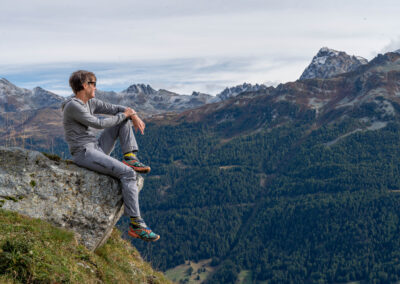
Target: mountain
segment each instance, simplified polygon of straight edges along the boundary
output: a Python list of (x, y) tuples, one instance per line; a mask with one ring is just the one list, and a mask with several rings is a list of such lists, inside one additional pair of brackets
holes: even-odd
[(256, 92), (260, 90), (264, 90), (268, 87), (262, 84), (260, 85), (258, 84), (254, 85), (247, 83), (243, 83), (242, 85), (238, 85), (233, 87), (228, 87), (224, 89), (221, 93), (217, 94), (213, 102), (217, 102), (229, 99), (229, 98), (234, 97), (244, 92)]
[[(63, 139), (62, 116), (59, 107), (65, 98), (38, 87), (31, 90), (20, 88), (5, 79), (0, 79), (0, 141), (7, 146), (15, 146), (19, 145), (24, 147), (31, 148), (39, 147), (40, 150), (50, 149), (54, 150), (55, 145), (64, 144)], [(115, 104), (130, 106), (139, 112), (142, 118), (146, 118), (151, 116), (168, 112), (173, 112), (177, 113), (215, 102), (227, 99), (240, 93), (264, 89), (265, 85), (255, 85), (245, 84), (239, 86), (228, 88), (216, 97), (206, 94), (198, 92), (193, 92), (192, 95), (180, 95), (163, 89), (156, 91), (150, 85), (140, 84), (132, 85), (122, 92), (105, 91), (97, 90), (96, 97), (107, 102)], [(64, 155), (69, 155), (66, 151)]]
[(161, 89), (157, 91), (152, 88), (151, 86), (143, 84), (133, 84), (125, 90), (119, 93), (113, 92), (96, 91), (96, 96), (100, 99), (115, 104), (130, 106), (139, 112), (144, 117), (148, 117), (152, 115), (167, 112), (179, 112), (206, 104), (212, 101), (213, 97), (210, 95), (195, 92), (191, 95), (181, 95), (165, 90)]
[[(386, 283), (400, 281), (400, 271), (397, 267), (400, 244), (397, 234), (400, 230), (400, 195), (400, 98), (400, 53), (386, 53), (377, 57), (353, 71), (325, 79), (317, 78), (287, 83), (254, 93), (245, 93), (221, 102), (207, 105), (175, 115), (159, 115), (147, 121), (146, 135), (138, 137), (141, 158), (152, 166), (152, 174), (147, 178), (145, 188), (141, 195), (142, 211), (148, 221), (157, 226), (157, 231), (165, 241), (150, 248), (140, 244), (137, 248), (162, 270), (172, 269), (189, 261), (205, 269), (207, 273), (199, 278), (208, 283), (232, 283), (247, 277), (250, 282), (293, 283), (336, 283), (352, 281)], [(126, 225), (127, 220), (121, 219), (120, 226)]]
[[(368, 106), (381, 115), (372, 117), (364, 117), (365, 122), (370, 121), (389, 120), (396, 116), (396, 104), (400, 102), (398, 96), (400, 90), (397, 82), (399, 67), (398, 61), (399, 53), (388, 53), (376, 57), (369, 63), (362, 66), (354, 72), (342, 74), (332, 78), (324, 79), (317, 78), (281, 84), (275, 88), (271, 87), (257, 92), (247, 92), (236, 98), (216, 104), (209, 104), (196, 109), (185, 111), (175, 117), (175, 121), (198, 122), (206, 122), (212, 125), (231, 124), (230, 131), (234, 125), (243, 132), (257, 129), (266, 125), (270, 127), (295, 119), (290, 112), (290, 108), (301, 114), (309, 113), (309, 115), (315, 116), (316, 122), (320, 125), (343, 119), (349, 116), (354, 116), (354, 110)], [(153, 119), (162, 119), (162, 115)]]
[(64, 100), (64, 98), (53, 93), (45, 90), (39, 87), (37, 87), (32, 90), (20, 88), (11, 83), (7, 80), (1, 77), (0, 82), (0, 112), (13, 112), (31, 110), (35, 110), (45, 108), (58, 108), (59, 104)]
[[(65, 98), (38, 87), (31, 90), (20, 88), (11, 83), (5, 79), (0, 79), (0, 140), (3, 145), (10, 146), (22, 146), (31, 149), (49, 150), (53, 152), (57, 145), (63, 145), (59, 147), (65, 148), (66, 145), (63, 139), (62, 114), (59, 107)], [(178, 112), (203, 105), (211, 101), (213, 97), (209, 95), (195, 92), (190, 96), (186, 95), (181, 95), (165, 90), (154, 91), (149, 85), (140, 84), (133, 85), (121, 92), (109, 92), (98, 90), (96, 92), (96, 97), (110, 103), (130, 106), (139, 112), (141, 116), (145, 118), (155, 114), (166, 112)], [(63, 157), (68, 156), (68, 151), (64, 151)]]
[(344, 52), (331, 49), (324, 47), (319, 50), (316, 56), (313, 57), (312, 61), (309, 66), (305, 69), (300, 78), (300, 80), (315, 78), (329, 78), (335, 76), (335, 75), (352, 71), (356, 69), (360, 66), (368, 63), (368, 61), (364, 58), (356, 56), (350, 56)]

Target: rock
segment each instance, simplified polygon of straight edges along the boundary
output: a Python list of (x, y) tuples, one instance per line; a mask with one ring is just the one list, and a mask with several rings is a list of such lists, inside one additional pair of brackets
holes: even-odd
[[(57, 159), (50, 159), (39, 152), (15, 147), (9, 148), (0, 146), (0, 207), (7, 210), (15, 211), (21, 214), (42, 219), (54, 225), (68, 229), (74, 232), (78, 241), (92, 251), (101, 246), (108, 238), (115, 224), (123, 213), (123, 203), (120, 184), (118, 180), (77, 166), (70, 161), (64, 161)], [(139, 191), (143, 186), (143, 178), (138, 174), (138, 181)]]

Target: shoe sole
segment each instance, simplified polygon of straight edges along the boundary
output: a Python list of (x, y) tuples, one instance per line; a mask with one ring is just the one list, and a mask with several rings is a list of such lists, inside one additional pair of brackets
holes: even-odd
[(157, 238), (153, 239), (146, 239), (141, 237), (133, 232), (132, 233), (129, 229), (128, 234), (128, 235), (134, 238), (140, 239), (147, 242), (154, 242), (160, 239), (160, 237), (161, 236), (157, 235)]
[(134, 169), (136, 172), (141, 173), (148, 173), (152, 170), (151, 169), (150, 167), (146, 168), (138, 168), (133, 166), (129, 164), (124, 161), (123, 162), (124, 164)]

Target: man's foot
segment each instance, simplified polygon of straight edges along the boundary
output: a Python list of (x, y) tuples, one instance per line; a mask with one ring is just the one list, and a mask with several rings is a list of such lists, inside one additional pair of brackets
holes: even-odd
[(160, 237), (160, 236), (154, 233), (145, 223), (143, 219), (139, 218), (140, 219), (136, 219), (136, 221), (132, 221), (129, 225), (129, 229), (128, 234), (133, 237), (136, 238), (141, 239), (148, 242), (152, 242), (157, 241)]
[(137, 157), (136, 154), (130, 153), (124, 155), (123, 162), (126, 165), (134, 169), (136, 172), (141, 173), (149, 173), (151, 169), (150, 167), (140, 162)]

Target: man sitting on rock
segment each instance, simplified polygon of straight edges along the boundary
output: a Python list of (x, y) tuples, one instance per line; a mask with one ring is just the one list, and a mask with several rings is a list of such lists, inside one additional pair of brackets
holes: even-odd
[[(63, 116), (63, 124), (66, 138), (73, 161), (78, 165), (100, 173), (110, 175), (121, 180), (125, 214), (130, 216), (129, 235), (146, 241), (156, 241), (161, 237), (154, 233), (145, 223), (141, 217), (139, 207), (138, 190), (135, 171), (141, 173), (150, 173), (150, 167), (145, 165), (138, 160), (137, 155), (138, 147), (131, 124), (144, 135), (145, 124), (132, 108), (107, 103), (95, 98), (96, 82), (96, 76), (91, 72), (80, 70), (71, 74), (69, 83), (75, 95), (62, 104)], [(124, 155), (122, 162), (111, 157), (110, 154), (113, 150), (118, 138)], [(97, 139), (94, 129), (105, 129)], [(95, 114), (106, 114), (111, 116), (104, 118), (95, 117)]]

